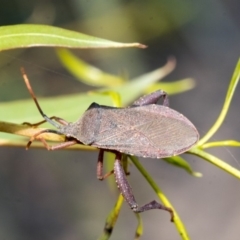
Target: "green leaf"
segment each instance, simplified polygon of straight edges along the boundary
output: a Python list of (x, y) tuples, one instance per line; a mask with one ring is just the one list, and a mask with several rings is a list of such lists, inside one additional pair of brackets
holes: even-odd
[(111, 211), (107, 217), (104, 227), (104, 230), (102, 235), (97, 239), (100, 240), (108, 240), (111, 236), (113, 229), (117, 220), (123, 203), (124, 199), (122, 195), (123, 194), (119, 194), (119, 196), (116, 203), (114, 207)]
[(240, 59), (239, 59), (236, 66), (231, 80), (230, 83), (225, 100), (223, 107), (218, 118), (214, 124), (210, 129), (205, 135), (205, 136), (201, 138), (197, 144), (197, 146), (200, 146), (207, 142), (215, 133), (220, 127), (224, 120), (226, 116), (230, 106), (231, 101), (235, 91), (240, 78)]
[(6, 26), (0, 27), (0, 51), (11, 49), (21, 48), (36, 47), (54, 47), (77, 48), (118, 48), (133, 47), (144, 48), (147, 46), (137, 43), (121, 43), (98, 38), (77, 32), (56, 27), (46, 25), (26, 24), (21, 24), (17, 25)]
[(148, 87), (145, 93), (150, 93), (160, 89), (162, 89), (170, 95), (171, 94), (175, 94), (180, 93), (193, 89), (195, 86), (195, 80), (191, 78), (185, 78), (187, 79), (183, 79), (169, 82), (163, 82), (155, 83)]
[(113, 91), (109, 91), (105, 90), (107, 91), (94, 91), (92, 92), (91, 90), (91, 93), (103, 95), (108, 96), (110, 97), (112, 101), (112, 105), (115, 107), (122, 107), (121, 98), (119, 94), (117, 92)]
[(202, 150), (197, 147), (191, 148), (188, 152), (202, 158), (216, 166), (225, 171), (229, 173), (235, 177), (239, 179), (240, 179), (240, 171), (237, 169), (231, 166), (225, 162), (218, 158), (213, 155), (210, 154)]
[(62, 64), (75, 78), (84, 83), (88, 85), (95, 86), (104, 86), (108, 87), (121, 85), (125, 82), (124, 81), (123, 79), (114, 75), (108, 74), (95, 67), (88, 64), (79, 58), (77, 57), (69, 51), (65, 49), (58, 49), (56, 52), (58, 57)]
[(169, 59), (167, 63), (162, 67), (133, 79), (123, 85), (119, 87), (116, 87), (108, 88), (119, 93), (121, 97), (122, 101), (122, 105), (125, 106), (130, 104), (136, 99), (142, 95), (146, 90), (147, 88), (161, 79), (167, 75), (171, 72), (172, 72), (175, 67), (176, 61), (175, 63), (175, 59)]
[(143, 224), (141, 216), (139, 213), (134, 214), (136, 215), (137, 221), (138, 222), (137, 227), (135, 232), (135, 236), (134, 240), (139, 240), (143, 234)]
[(222, 141), (212, 142), (208, 142), (202, 145), (201, 148), (202, 149), (204, 149), (214, 147), (220, 147), (222, 146), (227, 147), (225, 146), (234, 147), (240, 147), (240, 143), (239, 141), (231, 140), (224, 140)]
[(188, 240), (190, 239), (187, 232), (185, 227), (178, 214), (166, 196), (154, 181), (147, 171), (144, 168), (135, 156), (130, 156), (129, 157), (133, 163), (144, 177), (155, 192), (163, 204), (167, 207), (171, 208), (174, 212), (174, 223), (179, 233), (179, 234), (183, 240)]
[(202, 174), (198, 172), (194, 172), (191, 167), (188, 163), (188, 162), (183, 159), (182, 157), (178, 156), (172, 156), (174, 157), (164, 158), (163, 159), (163, 160), (171, 164), (184, 169), (189, 173), (194, 176), (197, 177), (201, 177), (202, 175)]
[[(88, 64), (79, 58), (69, 51), (65, 49), (58, 49), (56, 52), (59, 59), (65, 68), (78, 80), (86, 84), (94, 86), (104, 86), (109, 87), (123, 85), (126, 81), (122, 78), (111, 74), (106, 73), (95, 67)], [(167, 83), (168, 82), (153, 83), (143, 91), (147, 94), (160, 89), (164, 89), (168, 94), (174, 94), (183, 92), (191, 89), (195, 87), (195, 81), (190, 78), (180, 80), (176, 81)], [(152, 71), (147, 77), (153, 78), (156, 73), (155, 79), (156, 78), (161, 79), (168, 74), (172, 70), (175, 65), (175, 60), (171, 57), (170, 61), (172, 64), (172, 69), (169, 71), (164, 71), (164, 74), (159, 74), (159, 70)], [(157, 75), (156, 72), (157, 71)]]

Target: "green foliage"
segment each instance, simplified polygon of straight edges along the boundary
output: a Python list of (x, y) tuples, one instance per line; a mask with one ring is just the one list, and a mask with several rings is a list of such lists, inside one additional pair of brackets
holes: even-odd
[(219, 129), (225, 118), (229, 109), (231, 101), (235, 91), (240, 78), (240, 60), (239, 60), (234, 71), (232, 78), (230, 82), (223, 107), (218, 118), (214, 124), (206, 134), (205, 136), (200, 139), (196, 146), (192, 148), (189, 152), (190, 153), (198, 156), (204, 159), (234, 176), (240, 179), (240, 171), (237, 169), (231, 166), (219, 158), (216, 157), (204, 151), (204, 149), (206, 149), (212, 147), (216, 147), (227, 146), (234, 147), (239, 146), (239, 142), (231, 140), (226, 140), (218, 142), (207, 142), (217, 131)]
[(60, 28), (46, 25), (26, 24), (18, 24), (20, 25), (4, 26), (0, 27), (0, 51), (19, 48), (40, 47), (54, 47), (77, 48), (115, 48), (134, 47), (145, 48), (146, 46), (142, 44), (136, 43), (132, 43), (128, 44), (115, 42), (107, 40), (94, 37), (84, 34)]
[[(193, 79), (186, 79), (170, 83), (156, 83), (174, 69), (175, 63), (174, 59), (170, 59), (165, 66), (140, 76), (129, 81), (119, 76), (112, 75), (94, 67), (79, 59), (70, 52), (65, 49), (58, 49), (57, 54), (64, 67), (78, 79), (86, 84), (103, 87), (94, 92), (90, 92), (38, 99), (45, 112), (72, 121), (76, 120), (87, 108), (94, 101), (108, 106), (110, 101), (115, 106), (126, 106), (132, 102), (143, 93), (150, 92), (160, 88), (167, 89), (168, 93), (173, 93), (185, 91), (191, 89), (194, 85)], [(144, 45), (136, 43), (128, 44), (118, 43), (55, 27), (39, 25), (16, 25), (10, 26), (0, 27), (0, 50), (6, 50), (18, 48), (39, 47), (89, 48), (136, 47), (144, 48)], [(0, 131), (4, 133), (10, 133), (14, 135), (3, 134), (0, 139), (0, 145), (17, 146), (25, 146), (27, 141), (18, 135), (30, 137), (43, 128), (34, 128), (20, 124), (25, 121), (34, 122), (39, 121), (39, 114), (32, 100), (28, 100), (21, 100), (3, 103), (0, 104), (1, 110), (4, 114), (4, 119), (0, 123)], [(219, 128), (225, 118), (240, 76), (240, 61), (239, 61), (234, 72), (227, 94), (223, 108), (217, 120), (213, 126), (208, 132), (188, 153), (196, 155), (220, 168), (234, 176), (240, 179), (240, 172), (217, 157), (210, 154), (204, 150), (211, 147), (232, 146), (239, 147), (240, 143), (233, 140), (225, 140), (217, 142), (207, 142)], [(174, 222), (181, 237), (186, 240), (189, 239), (188, 234), (179, 216), (165, 195), (139, 162), (136, 157), (128, 156), (124, 156), (134, 164), (146, 179), (161, 201), (167, 206), (173, 208), (175, 216)], [(120, 195), (116, 204), (106, 220), (105, 231), (99, 239), (107, 239), (111, 236), (109, 229), (113, 229), (122, 205), (123, 199)], [(181, 156), (175, 156), (164, 160), (173, 165), (177, 166), (185, 170), (193, 176), (200, 177), (201, 174), (193, 171), (190, 165)], [(64, 141), (64, 137), (52, 134), (47, 134), (42, 136), (47, 140), (54, 141)], [(143, 229), (140, 215), (136, 215), (139, 223), (136, 232), (136, 240), (142, 235)], [(77, 144), (74, 148), (84, 150), (94, 150), (93, 148)], [(26, 115), (18, 110), (23, 107), (28, 109), (31, 114)], [(81, 103), (76, 112), (75, 105), (76, 101)], [(34, 146), (43, 147), (43, 145), (36, 142)], [(61, 108), (56, 108), (56, 101)], [(69, 111), (61, 111), (66, 108)]]

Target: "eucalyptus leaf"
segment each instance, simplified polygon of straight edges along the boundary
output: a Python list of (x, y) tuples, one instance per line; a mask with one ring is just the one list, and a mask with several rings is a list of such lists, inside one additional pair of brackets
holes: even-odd
[(111, 41), (91, 36), (77, 32), (57, 27), (45, 25), (29, 24), (21, 24), (17, 25), (4, 26), (0, 27), (0, 51), (19, 48), (38, 47), (54, 47), (77, 48), (119, 48), (132, 47), (145, 48), (146, 46), (142, 44), (136, 43), (123, 43)]
[(175, 166), (185, 169), (187, 172), (196, 177), (201, 177), (202, 175), (202, 174), (198, 172), (194, 172), (188, 162), (181, 157), (179, 156), (172, 156), (174, 157), (164, 158), (163, 160)]
[(62, 64), (75, 78), (76, 79), (88, 85), (95, 86), (104, 86), (108, 87), (122, 85), (125, 81), (120, 77), (110, 74), (106, 73), (95, 67), (88, 64), (84, 61), (77, 57), (72, 53), (66, 49), (57, 49), (56, 52), (58, 57)]

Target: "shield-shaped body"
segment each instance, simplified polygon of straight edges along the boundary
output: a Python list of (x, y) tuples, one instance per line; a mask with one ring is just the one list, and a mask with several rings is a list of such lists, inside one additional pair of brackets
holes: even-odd
[(140, 106), (133, 106), (126, 108), (117, 108), (99, 105), (94, 102), (77, 122), (71, 123), (79, 129), (69, 132), (69, 127), (68, 128), (68, 136), (75, 138), (84, 144), (94, 146), (102, 149), (113, 150), (141, 157), (162, 158), (180, 154), (191, 148), (198, 140), (199, 136), (197, 131), (193, 124), (188, 119), (178, 112), (168, 107), (162, 105), (152, 104)]

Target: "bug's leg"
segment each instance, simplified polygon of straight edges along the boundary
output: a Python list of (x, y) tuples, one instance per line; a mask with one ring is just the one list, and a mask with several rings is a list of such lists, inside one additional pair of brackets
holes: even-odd
[(171, 217), (170, 221), (173, 222), (174, 222), (174, 213), (172, 209), (168, 207), (164, 206), (156, 201), (154, 200), (150, 202), (141, 207), (137, 207), (137, 209), (133, 210), (133, 211), (138, 213), (146, 211), (153, 209), (159, 209), (164, 210), (169, 212)]
[[(31, 86), (28, 78), (25, 72), (24, 68), (21, 68), (22, 75), (25, 82), (27, 88), (31, 96), (34, 101), (37, 108), (39, 112), (45, 120), (39, 123), (37, 123), (38, 125), (44, 123), (44, 122), (48, 122), (57, 128), (61, 128), (61, 125), (60, 127), (59, 123), (65, 125), (68, 123), (66, 121), (62, 119), (57, 117), (53, 117), (49, 118), (43, 111), (40, 106), (35, 95)], [(52, 120), (52, 119), (56, 120), (56, 122)], [(34, 124), (33, 125), (34, 127)], [(35, 125), (36, 127), (36, 124)]]
[(103, 180), (109, 176), (113, 174), (113, 170), (103, 175), (103, 163), (104, 155), (104, 151), (103, 149), (99, 149), (99, 152), (97, 166), (97, 177), (99, 180)]
[[(27, 144), (26, 149), (28, 149), (34, 140), (40, 135), (44, 133), (53, 133), (61, 135), (61, 133), (56, 130), (46, 129), (41, 131), (40, 131), (32, 136)], [(41, 142), (43, 138), (40, 138)]]
[(122, 154), (118, 152), (116, 152), (116, 159), (114, 165), (114, 171), (116, 182), (121, 193), (128, 204), (133, 211), (138, 213), (153, 209), (161, 209), (169, 212), (171, 216), (171, 220), (172, 222), (174, 218), (174, 214), (172, 209), (164, 206), (161, 204), (155, 201), (155, 200), (141, 207), (139, 207), (136, 201), (132, 191), (131, 187), (128, 182), (125, 174), (121, 164), (121, 160)]
[(147, 95), (141, 97), (132, 104), (132, 106), (140, 106), (152, 104), (157, 104), (158, 100), (161, 98), (163, 98), (163, 104), (161, 105), (168, 106), (169, 106), (169, 101), (167, 93), (162, 90), (157, 90), (159, 91), (156, 91)]
[[(78, 143), (76, 140), (73, 140), (65, 142), (52, 146), (48, 145), (45, 139), (43, 138), (39, 138), (39, 139), (48, 150), (55, 150), (67, 147)], [(48, 129), (44, 129), (46, 130), (43, 130), (39, 132), (32, 136), (27, 144), (26, 149), (29, 149), (30, 146), (35, 139), (40, 135), (44, 133), (53, 133), (62, 135), (61, 134), (61, 133), (56, 130)]]
[(46, 140), (43, 138), (41, 138), (39, 139), (48, 150), (56, 150), (68, 147), (74, 145), (78, 143), (76, 140), (72, 140), (65, 142), (55, 145), (51, 146), (47, 144)]
[[(68, 123), (68, 122), (61, 118), (54, 116), (53, 116), (48, 119), (52, 119), (63, 125), (67, 125)], [(36, 127), (48, 121), (44, 120), (33, 124), (28, 122), (24, 122), (21, 124), (27, 125), (32, 127)]]
[(130, 175), (130, 171), (128, 169), (128, 156), (125, 154), (122, 155), (122, 161), (121, 159), (123, 169), (124, 171), (126, 176), (129, 176)]

